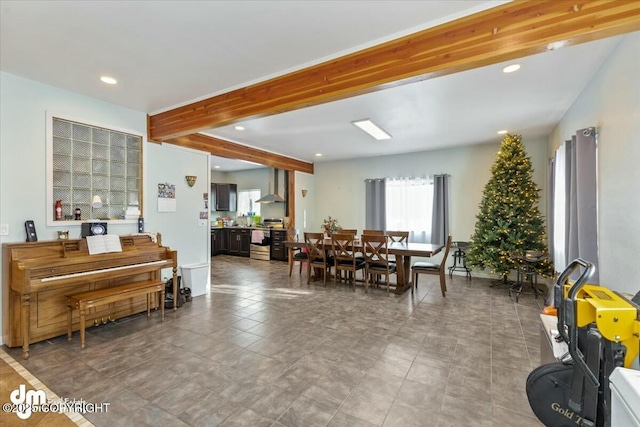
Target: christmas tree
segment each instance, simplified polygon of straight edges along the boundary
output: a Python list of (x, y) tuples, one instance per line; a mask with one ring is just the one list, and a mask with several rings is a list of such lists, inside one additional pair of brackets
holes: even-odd
[[(526, 154), (520, 136), (508, 134), (502, 142), (498, 157), (491, 169), (492, 176), (484, 189), (474, 233), (467, 255), (468, 264), (482, 268), (488, 268), (493, 273), (500, 274), (505, 283), (508, 273), (518, 267), (518, 260), (513, 257), (528, 250), (547, 252), (544, 222), (538, 207), (539, 189), (532, 179), (533, 170), (530, 159)], [(547, 260), (536, 264), (535, 268), (539, 274), (547, 275), (551, 270), (551, 263)]]

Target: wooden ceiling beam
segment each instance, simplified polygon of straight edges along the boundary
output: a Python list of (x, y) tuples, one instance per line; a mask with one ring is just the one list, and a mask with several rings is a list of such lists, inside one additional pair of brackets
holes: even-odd
[(299, 171), (313, 174), (314, 170), (313, 164), (238, 144), (206, 135), (200, 134), (191, 134), (164, 141), (168, 143), (175, 145), (208, 152), (213, 155), (232, 159), (243, 160), (261, 164), (279, 169), (294, 171)]
[(566, 46), (640, 30), (640, 1), (620, 0), (580, 0), (524, 1), (520, 0), (509, 3), (311, 67), (161, 113), (149, 117), (149, 141), (166, 141), (204, 130), (252, 118), (268, 116), (430, 78), (454, 73), (546, 51), (550, 43), (561, 42)]

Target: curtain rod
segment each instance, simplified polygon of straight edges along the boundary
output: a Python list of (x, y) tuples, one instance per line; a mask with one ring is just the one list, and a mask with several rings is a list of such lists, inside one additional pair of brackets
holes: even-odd
[(452, 175), (443, 173), (441, 174), (426, 175), (416, 176), (398, 176), (382, 178), (370, 178), (363, 180), (366, 182), (371, 182), (376, 181), (380, 182), (389, 179), (412, 179), (419, 178), (428, 179), (432, 179), (437, 176), (441, 176), (452, 177), (450, 176)]

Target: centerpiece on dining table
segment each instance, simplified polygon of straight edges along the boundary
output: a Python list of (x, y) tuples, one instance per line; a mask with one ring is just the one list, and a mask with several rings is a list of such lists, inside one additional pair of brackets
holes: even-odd
[(334, 233), (342, 229), (342, 228), (339, 224), (337, 219), (333, 218), (329, 215), (328, 218), (324, 219), (322, 224), (321, 229), (323, 229), (326, 235), (329, 237)]

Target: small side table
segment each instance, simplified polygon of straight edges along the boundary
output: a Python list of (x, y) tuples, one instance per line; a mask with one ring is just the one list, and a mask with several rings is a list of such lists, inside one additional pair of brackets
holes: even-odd
[(511, 298), (515, 292), (515, 299), (517, 304), (520, 295), (523, 291), (523, 286), (526, 281), (530, 284), (532, 292), (535, 296), (535, 298), (543, 293), (538, 287), (537, 280), (536, 264), (548, 258), (550, 255), (547, 253), (532, 250), (528, 250), (523, 253), (514, 254), (511, 256), (513, 260), (517, 261), (518, 265), (517, 272), (517, 281), (511, 285), (509, 289), (509, 294)]
[(453, 254), (454, 262), (453, 266), (449, 266), (449, 274), (451, 279), (454, 271), (460, 270), (465, 271), (467, 279), (471, 280), (471, 269), (467, 267), (466, 262), (466, 251), (471, 243), (467, 242), (456, 241), (451, 245), (456, 248)]

